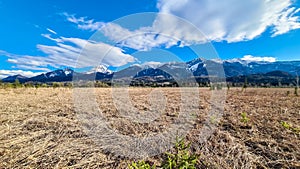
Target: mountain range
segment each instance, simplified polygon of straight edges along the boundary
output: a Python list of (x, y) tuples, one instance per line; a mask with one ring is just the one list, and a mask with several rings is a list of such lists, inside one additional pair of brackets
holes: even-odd
[(138, 79), (140, 81), (152, 82), (161, 81), (172, 81), (180, 79), (184, 80), (191, 77), (196, 77), (196, 79), (204, 79), (210, 77), (225, 77), (227, 81), (236, 83), (243, 82), (246, 76), (250, 82), (252, 81), (258, 83), (258, 80), (262, 80), (264, 83), (268, 81), (276, 79), (282, 81), (290, 81), (287, 83), (294, 83), (293, 81), (300, 72), (300, 61), (295, 61), (259, 62), (252, 61), (252, 62), (239, 59), (229, 60), (221, 61), (223, 60), (208, 60), (199, 58), (186, 62), (173, 62), (151, 65), (138, 65), (136, 64), (119, 71), (113, 72), (109, 70), (105, 66), (101, 65), (89, 72), (76, 72), (68, 68), (64, 70), (60, 69), (29, 78), (20, 75), (10, 76), (1, 80), (4, 82), (14, 82), (17, 78), (21, 83), (28, 82), (65, 82), (75, 80), (98, 80), (102, 81), (121, 80), (127, 79), (129, 81)]

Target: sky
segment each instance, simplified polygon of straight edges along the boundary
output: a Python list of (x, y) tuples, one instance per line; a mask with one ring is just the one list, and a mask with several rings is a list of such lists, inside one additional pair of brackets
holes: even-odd
[(55, 0), (45, 0), (41, 1), (35, 0), (0, 0), (0, 78), (18, 74), (30, 77), (57, 69), (72, 68), (79, 71), (95, 70), (99, 65), (103, 65), (112, 70), (121, 69), (134, 64), (147, 65), (157, 65), (164, 62), (181, 61), (188, 61), (199, 57), (207, 59), (220, 59), (224, 60), (237, 59), (256, 61), (275, 61), (300, 60), (300, 8), (300, 0), (227, 0), (223, 1), (215, 0), (113, 0), (88, 0), (83, 1), (77, 0), (67, 1)]

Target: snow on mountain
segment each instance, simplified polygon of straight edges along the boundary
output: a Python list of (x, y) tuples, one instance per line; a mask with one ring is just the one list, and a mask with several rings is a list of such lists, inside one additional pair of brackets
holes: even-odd
[(198, 63), (196, 64), (191, 66), (189, 69), (190, 70), (193, 72), (197, 70), (200, 63)]
[(73, 70), (69, 69), (65, 69), (64, 72), (66, 76), (67, 76), (73, 73)]
[(103, 65), (99, 65), (99, 66), (93, 68), (87, 72), (85, 73), (88, 74), (92, 74), (97, 72), (100, 73), (107, 74), (111, 74), (114, 72), (110, 70), (109, 70), (107, 66)]
[(162, 62), (149, 61), (151, 62), (145, 62), (142, 64), (134, 64), (131, 66), (137, 66), (143, 69), (151, 68), (155, 68), (154, 69), (159, 67), (164, 64), (160, 63)]

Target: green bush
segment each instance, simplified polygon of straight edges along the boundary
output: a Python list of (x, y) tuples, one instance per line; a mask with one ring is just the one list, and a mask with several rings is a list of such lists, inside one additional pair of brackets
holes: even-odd
[(22, 85), (19, 81), (17, 78), (13, 84), (13, 88), (18, 88), (22, 87)]
[(166, 153), (167, 155), (167, 159), (163, 162), (162, 167), (165, 169), (196, 169), (196, 165), (198, 162), (198, 160), (199, 156), (194, 154), (190, 154), (189, 150), (190, 148), (190, 143), (188, 144), (186, 144), (184, 139), (177, 139), (175, 145), (175, 153)]
[[(190, 147), (190, 143), (188, 144), (187, 145), (184, 139), (180, 139), (180, 141), (177, 137), (175, 145), (175, 151), (172, 153), (166, 153), (167, 157), (166, 158), (161, 164), (161, 168), (166, 169), (196, 169), (196, 166), (198, 162), (199, 156), (195, 154), (191, 154), (189, 151)], [(151, 166), (151, 165), (142, 160), (143, 161), (133, 162), (129, 165), (128, 164), (129, 169), (155, 169), (156, 167), (155, 165)]]
[(144, 161), (142, 160), (143, 161), (133, 162), (127, 167), (130, 169), (155, 169), (156, 168), (155, 164), (154, 166), (152, 166)]
[(53, 82), (52, 85), (53, 88), (56, 88), (61, 87), (61, 84), (57, 82)]

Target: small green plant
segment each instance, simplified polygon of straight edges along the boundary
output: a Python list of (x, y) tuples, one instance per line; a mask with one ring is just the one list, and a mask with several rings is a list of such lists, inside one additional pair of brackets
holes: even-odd
[(242, 112), (244, 113), (241, 113), (241, 122), (246, 123), (248, 123), (250, 119), (247, 117), (247, 113), (246, 112)]
[(154, 165), (152, 166), (144, 161), (145, 160), (141, 160), (143, 161), (133, 162), (129, 165), (128, 166), (129, 169), (154, 169), (157, 167)]
[(293, 130), (292, 131), (297, 134), (300, 134), (300, 128), (298, 127), (299, 128), (295, 127), (291, 129)]
[[(196, 169), (196, 166), (199, 161), (198, 162), (199, 156), (200, 155), (192, 154), (189, 151), (190, 147), (190, 143), (188, 144), (186, 143), (184, 139), (180, 139), (176, 138), (175, 148), (175, 152), (173, 153), (166, 152), (167, 157), (161, 164), (160, 168), (161, 167), (164, 169)], [(156, 165), (151, 165), (143, 160), (141, 161), (133, 162), (127, 166), (130, 169), (156, 169)]]
[(196, 165), (198, 162), (199, 155), (191, 154), (189, 152), (190, 147), (190, 143), (188, 144), (186, 144), (184, 139), (180, 139), (180, 141), (177, 137), (175, 145), (175, 153), (166, 153), (167, 157), (167, 159), (163, 162), (162, 167), (165, 169), (196, 169)]
[(300, 134), (300, 128), (298, 127), (294, 127), (290, 124), (288, 122), (282, 121), (281, 124), (285, 129), (290, 130), (295, 133), (298, 134)]
[(290, 129), (291, 126), (290, 125), (288, 122), (282, 121), (281, 124), (284, 128), (289, 129)]

